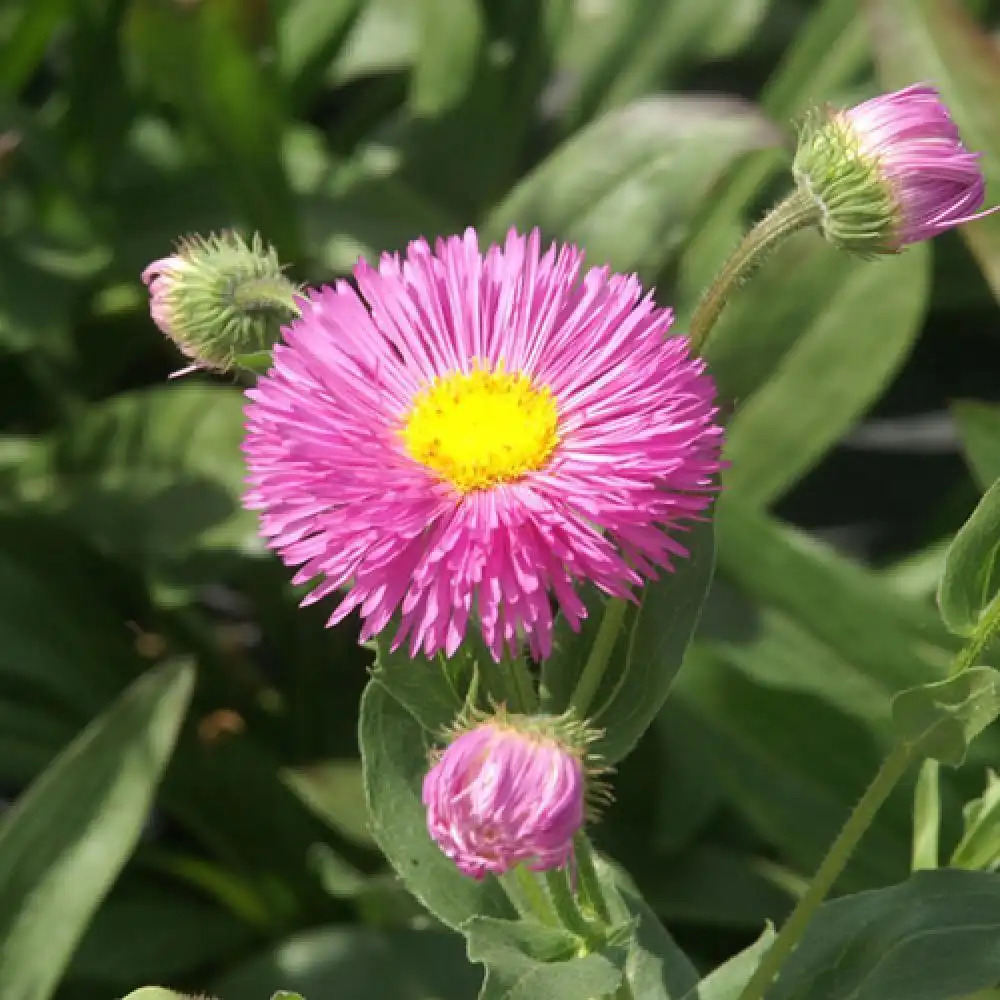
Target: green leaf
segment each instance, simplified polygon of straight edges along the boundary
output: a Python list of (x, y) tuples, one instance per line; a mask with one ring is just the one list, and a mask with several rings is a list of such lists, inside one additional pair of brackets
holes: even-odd
[(504, 193), (522, 170), (525, 147), (536, 119), (541, 92), (549, 79), (555, 41), (568, 0), (507, 0), (503, 3), (485, 5), (477, 0), (420, 0), (416, 3), (421, 29), (409, 102), (413, 115), (401, 135), (401, 145), (412, 184), (433, 200), (449, 204), (465, 218), (477, 217)]
[[(429, 837), (419, 791), (427, 767), (428, 735), (418, 722), (377, 679), (367, 685), (361, 705), (360, 735), (366, 794), (375, 839), (411, 892), (441, 921), (456, 929), (473, 916), (510, 917), (513, 911), (503, 891), (492, 876), (480, 881), (464, 876)], [(410, 668), (419, 671), (423, 665), (415, 661)]]
[(983, 613), (1000, 591), (1000, 478), (985, 494), (972, 514), (955, 537), (946, 555), (943, 571), (938, 590), (938, 604), (943, 621), (956, 634), (969, 637), (976, 631)]
[(322, 85), (324, 77), (356, 21), (364, 5), (360, 0), (293, 0), (284, 6), (277, 29), (278, 59), (282, 76), (295, 104), (300, 106), (310, 100)]
[(960, 401), (952, 404), (952, 411), (972, 473), (978, 485), (983, 491), (1000, 478), (1000, 405), (973, 401)]
[(689, 549), (688, 557), (677, 561), (674, 573), (664, 573), (659, 580), (646, 584), (641, 592), (639, 608), (629, 610), (624, 628), (624, 650), (620, 644), (598, 691), (591, 717), (593, 724), (605, 731), (593, 748), (610, 764), (619, 761), (631, 750), (661, 709), (683, 660), (684, 654), (698, 621), (715, 566), (715, 545), (711, 521), (695, 526), (683, 541)]
[(262, 931), (273, 934), (309, 913), (309, 901), (318, 895), (317, 876), (312, 864), (312, 846), (329, 838), (329, 828), (304, 806), (282, 780), (276, 751), (259, 738), (225, 738), (208, 748), (198, 739), (186, 739), (179, 745), (161, 795), (163, 810), (196, 840), (209, 846), (225, 867), (184, 856), (164, 862), (166, 867), (208, 893)]
[(358, 20), (326, 78), (337, 84), (343, 84), (371, 75), (391, 73), (405, 69), (412, 63), (416, 53), (418, 32), (416, 5), (410, 0), (368, 0), (363, 5)]
[(892, 703), (893, 720), (900, 739), (918, 748), (925, 755), (956, 767), (963, 762), (970, 742), (1000, 714), (1000, 673), (988, 667), (970, 667), (949, 679), (912, 688), (897, 694)]
[(609, 264), (618, 271), (637, 271), (645, 278), (653, 280), (685, 240), (700, 206), (728, 167), (744, 153), (776, 144), (778, 137), (773, 127), (751, 106), (727, 99), (650, 97), (611, 113), (582, 130), (556, 150), (521, 181), (488, 218), (486, 230), (491, 239), (498, 239), (508, 226), (539, 226), (545, 235), (584, 245), (592, 264)]
[[(662, 574), (659, 580), (644, 585), (638, 607), (630, 605), (626, 608), (619, 636), (589, 713), (592, 723), (605, 731), (593, 749), (611, 764), (623, 758), (634, 746), (663, 706), (698, 619), (714, 568), (714, 541), (711, 521), (696, 525), (682, 541), (690, 550), (689, 557), (677, 560), (674, 572)], [(541, 686), (548, 696), (546, 710), (557, 712), (565, 710), (604, 612), (603, 601), (591, 592), (588, 602), (591, 611), (580, 635), (572, 636), (565, 624), (558, 630), (553, 654), (542, 666)]]
[(939, 863), (939, 834), (941, 818), (941, 807), (939, 785), (939, 762), (934, 759), (927, 759), (922, 763), (914, 793), (913, 845), (911, 859), (911, 870), (936, 869)]
[(196, 977), (207, 968), (229, 961), (233, 955), (241, 954), (257, 940), (257, 931), (237, 916), (174, 881), (136, 866), (126, 869), (86, 930), (65, 977), (68, 982), (84, 985), (96, 995), (118, 996), (141, 980), (177, 983)]
[[(742, 815), (765, 842), (779, 849), (785, 863), (802, 872), (815, 869), (886, 753), (886, 743), (869, 728), (816, 696), (754, 682), (696, 640), (689, 651), (672, 702), (700, 722), (691, 743), (708, 760), (725, 791), (728, 806)], [(900, 790), (886, 804), (859, 847), (843, 877), (844, 888), (866, 887), (902, 877), (907, 873), (911, 830), (911, 798)], [(850, 748), (850, 752), (831, 752), (831, 748)]]
[[(890, 0), (866, 0), (865, 7), (882, 84), (889, 90), (922, 80), (930, 80), (939, 88), (967, 148), (984, 153), (980, 165), (994, 200), (1000, 188), (1000, 122), (993, 110), (1000, 105), (1000, 61), (996, 57), (991, 38), (976, 26), (959, 0), (910, 0), (906, 4)], [(1000, 297), (1000, 218), (995, 216), (961, 227), (960, 233), (969, 245), (996, 297)]]
[(373, 641), (376, 648), (375, 680), (385, 688), (398, 703), (405, 707), (431, 738), (436, 738), (456, 721), (463, 708), (466, 692), (476, 672), (477, 654), (473, 652), (474, 640), (468, 639), (450, 660), (441, 654), (430, 659), (421, 656), (411, 659), (405, 647), (391, 651), (391, 627), (379, 634)]
[(958, 645), (929, 606), (897, 596), (878, 575), (849, 560), (821, 542), (733, 498), (725, 497), (719, 502), (716, 515), (720, 575), (742, 590), (758, 604), (772, 606), (789, 616), (883, 690), (886, 701), (892, 693), (916, 682), (940, 679)]
[(770, 947), (776, 935), (770, 924), (754, 943), (718, 967), (710, 974), (698, 983), (696, 988), (685, 995), (681, 1000), (738, 1000), (742, 990), (759, 964), (763, 956)]
[(353, 760), (325, 760), (307, 766), (286, 769), (282, 774), (286, 782), (306, 805), (346, 839), (361, 846), (372, 846), (360, 762)]
[(48, 358), (66, 360), (72, 357), (71, 327), (73, 306), (83, 293), (80, 283), (61, 275), (51, 273), (25, 256), (22, 245), (0, 245), (0, 345), (12, 351), (38, 353), (43, 356), (43, 363), (48, 364)]
[(576, 128), (599, 112), (607, 111), (648, 93), (672, 89), (668, 85), (684, 67), (702, 58), (719, 59), (739, 48), (764, 12), (769, 0), (740, 0), (736, 4), (725, 0), (675, 0), (668, 4), (653, 0), (633, 0), (588, 10), (577, 15), (596, 37), (590, 41), (588, 58), (569, 68), (576, 86), (565, 115), (567, 129)]
[(313, 929), (295, 934), (223, 975), (212, 984), (211, 993), (225, 1000), (238, 1000), (245, 997), (259, 998), (290, 990), (295, 995), (333, 1000), (371, 1000), (375, 998), (404, 997), (408, 1000), (466, 1000), (475, 994), (479, 977), (476, 970), (466, 961), (460, 937), (436, 931), (396, 930), (383, 931), (365, 927), (340, 925)]
[(122, 31), (132, 74), (139, 84), (176, 109), (212, 155), (225, 191), (237, 200), (251, 225), (277, 246), (283, 259), (296, 259), (299, 255), (298, 219), (280, 157), (281, 140), (286, 120), (274, 61), (260, 59), (260, 51), (274, 46), (273, 29), (268, 5), (245, 4), (242, 0), (222, 0), (187, 10), (152, 0), (139, 0), (131, 5)]
[(38, 748), (36, 756), (46, 764), (79, 728), (105, 707), (143, 667), (130, 634), (122, 626), (122, 614), (144, 616), (144, 600), (136, 598), (142, 584), (81, 543), (78, 537), (50, 519), (0, 516), (0, 702), (5, 706), (0, 733), (0, 781), (25, 784), (35, 774), (13, 769), (6, 737), (22, 735)]
[(474, 80), (480, 48), (486, 29), (484, 22), (485, 14), (477, 0), (417, 0), (420, 23), (420, 41), (411, 79), (409, 101), (411, 112), (417, 117), (433, 117), (460, 103)]
[(72, 11), (74, 5), (68, 0), (38, 0), (38, 2), (23, 6), (14, 28), (5, 40), (3, 66), (0, 72), (0, 90), (13, 94), (18, 92), (34, 73), (45, 56), (53, 35)]
[(12, 1000), (48, 1000), (88, 923), (133, 850), (143, 828), (157, 786), (170, 756), (192, 692), (195, 672), (187, 665), (172, 665), (152, 671), (138, 680), (64, 751), (6, 815), (0, 827), (0, 965), (4, 970), (4, 994)]
[(964, 829), (961, 839), (953, 851), (949, 864), (953, 867), (970, 869), (993, 870), (1000, 861), (1000, 778), (992, 771), (987, 771), (987, 787), (981, 797), (970, 802), (963, 808)]
[[(739, 294), (720, 326), (718, 342), (709, 344), (708, 358), (712, 372), (718, 370), (722, 395), (737, 395), (738, 409), (727, 430), (726, 458), (732, 464), (724, 476), (724, 488), (749, 503), (768, 504), (779, 498), (821, 459), (877, 398), (904, 361), (921, 328), (927, 298), (929, 254), (923, 245), (879, 263), (844, 258), (813, 234), (807, 232), (789, 243), (786, 252), (766, 262), (760, 276)], [(749, 361), (760, 381), (755, 389), (747, 384), (755, 375), (726, 375)]]
[(295, 993), (284, 990), (279, 990), (273, 994), (271, 1000), (304, 1000), (303, 994)]
[(987, 873), (940, 870), (917, 873), (903, 884), (838, 899), (823, 906), (810, 924), (803, 939), (768, 994), (768, 1000), (950, 1000), (995, 985), (1000, 978), (1000, 952), (995, 945), (1000, 934), (1000, 878)]
[(467, 937), (469, 959), (485, 964), (487, 972), (479, 1000), (536, 1000), (539, 996), (555, 1000), (578, 1000), (582, 997), (602, 996), (612, 993), (622, 981), (621, 967), (625, 959), (624, 948), (611, 947), (581, 956), (577, 955), (578, 941), (570, 932), (527, 921), (511, 921), (477, 916), (469, 920), (462, 928)]
[(229, 389), (190, 384), (135, 391), (93, 406), (48, 439), (45, 450), (22, 467), (18, 485), (22, 499), (63, 515), (101, 549), (145, 563), (174, 561), (199, 547), (257, 549), (256, 518), (241, 505), (246, 470), (239, 449), (243, 434), (243, 397)]
[(633, 996), (645, 1000), (676, 1000), (690, 991), (698, 981), (697, 970), (660, 922), (656, 915), (624, 873), (601, 859), (597, 859), (597, 871), (613, 924), (634, 927), (628, 946), (628, 954), (625, 965), (625, 976)]
[(318, 257), (314, 281), (328, 280), (329, 272), (349, 273), (361, 255), (374, 260), (382, 251), (403, 249), (417, 233), (429, 239), (460, 229), (460, 221), (453, 217), (445, 204), (432, 202), (416, 191), (402, 175), (395, 158), (374, 146), (364, 147), (348, 160), (339, 162), (331, 158), (325, 137), (314, 130), (299, 128), (290, 133), (285, 147), (289, 170), (298, 197), (305, 235)]

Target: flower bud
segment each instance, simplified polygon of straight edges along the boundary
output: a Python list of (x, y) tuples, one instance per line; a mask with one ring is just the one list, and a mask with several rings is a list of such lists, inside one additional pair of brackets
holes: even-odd
[(269, 351), (280, 335), (281, 327), (296, 317), (298, 288), (284, 276), (275, 251), (255, 234), (249, 246), (239, 234), (227, 231), (217, 235), (188, 237), (179, 242), (173, 255), (152, 262), (141, 275), (150, 292), (150, 312), (155, 323), (193, 363), (181, 373), (198, 369), (227, 370), (243, 356), (251, 357)]
[(817, 202), (822, 213), (821, 229), (828, 240), (842, 248), (863, 255), (895, 253), (909, 245), (929, 238), (988, 213), (976, 213), (986, 194), (977, 154), (965, 150), (948, 110), (933, 87), (918, 85), (880, 96), (846, 110), (815, 110), (802, 124), (793, 170), (797, 185)]
[(523, 863), (533, 870), (545, 870), (565, 866), (572, 857), (574, 835), (584, 823), (589, 800), (607, 793), (593, 780), (600, 769), (587, 769), (586, 747), (596, 734), (566, 717), (508, 715), (502, 708), (496, 715), (457, 733), (439, 756), (423, 780), (423, 798), (430, 835), (463, 873), (479, 879), (487, 873), (502, 874)]

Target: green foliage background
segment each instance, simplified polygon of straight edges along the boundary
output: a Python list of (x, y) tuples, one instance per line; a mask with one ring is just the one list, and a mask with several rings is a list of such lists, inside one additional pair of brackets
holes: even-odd
[[(1000, 6), (956, 0), (74, 0), (8, 0), (0, 13), (0, 793), (18, 806), (0, 813), (0, 999), (107, 1000), (149, 982), (241, 1000), (266, 1000), (278, 987), (341, 1000), (458, 1000), (474, 995), (481, 977), (452, 936), (396, 883), (370, 836), (357, 752), (358, 703), (372, 658), (348, 625), (324, 630), (325, 608), (299, 609), (287, 572), (263, 552), (252, 516), (240, 509), (242, 391), (225, 377), (164, 381), (183, 362), (152, 325), (138, 274), (181, 234), (228, 226), (263, 232), (303, 282), (346, 274), (356, 258), (474, 225), (490, 240), (515, 224), (586, 245), (589, 261), (638, 272), (685, 321), (702, 287), (741, 232), (786, 185), (794, 118), (816, 102), (848, 103), (918, 79), (937, 83), (1000, 199)], [(942, 676), (957, 646), (932, 604), (947, 543), (1000, 472), (1000, 409), (987, 398), (956, 401), (945, 427), (945, 459), (935, 430), (882, 447), (887, 415), (961, 393), (996, 397), (1000, 215), (876, 265), (847, 259), (807, 232), (780, 250), (725, 314), (708, 356), (731, 417), (725, 497), (717, 512), (717, 580), (669, 701), (617, 777), (617, 801), (594, 838), (630, 875), (702, 972), (710, 970), (784, 916), (891, 741), (890, 695)], [(990, 870), (1000, 861), (1000, 807), (992, 779), (963, 838), (959, 804), (983, 793), (1000, 738), (987, 730), (958, 771), (941, 771), (942, 861)], [(887, 885), (937, 861), (935, 851), (911, 852), (913, 785), (893, 796), (838, 887), (845, 892)], [(845, 552), (812, 529), (853, 524)], [(31, 782), (92, 722), (37, 785)], [(882, 461), (851, 464), (867, 447)]]

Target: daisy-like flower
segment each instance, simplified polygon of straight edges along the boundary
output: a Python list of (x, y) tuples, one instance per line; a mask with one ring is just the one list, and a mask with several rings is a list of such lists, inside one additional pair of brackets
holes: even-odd
[(488, 873), (503, 874), (522, 862), (535, 871), (566, 866), (572, 855), (574, 834), (582, 827), (586, 814), (587, 778), (584, 762), (586, 731), (577, 726), (561, 733), (565, 720), (500, 714), (456, 735), (425, 776), (422, 793), (429, 833), (445, 854), (466, 874), (479, 879)]
[(715, 489), (722, 432), (715, 422), (714, 385), (682, 337), (667, 337), (672, 315), (644, 295), (638, 279), (595, 268), (581, 274), (582, 252), (569, 245), (541, 251), (538, 231), (480, 252), (472, 229), (430, 247), (421, 239), (410, 245), (404, 258), (384, 254), (376, 269), (361, 261), (354, 272), (360, 294), (346, 281), (309, 293), (274, 353), (273, 367), (249, 393), (245, 452), (249, 468), (248, 506), (261, 512), (262, 532), (302, 583), (321, 577), (308, 602), (347, 588), (329, 623), (360, 609), (364, 641), (400, 616), (393, 646), (407, 642), (411, 653), (455, 652), (472, 621), (497, 659), (526, 641), (535, 657), (551, 652), (554, 603), (576, 629), (585, 613), (576, 585), (589, 580), (611, 596), (630, 597), (634, 587), (687, 554), (677, 531), (706, 512)]
[(793, 167), (798, 184), (815, 198), (822, 214), (821, 229), (832, 243), (865, 254), (892, 253), (986, 214), (978, 212), (986, 192), (978, 154), (967, 151), (939, 93), (929, 85), (915, 85), (893, 93), (882, 95), (845, 110), (816, 112), (804, 122)]

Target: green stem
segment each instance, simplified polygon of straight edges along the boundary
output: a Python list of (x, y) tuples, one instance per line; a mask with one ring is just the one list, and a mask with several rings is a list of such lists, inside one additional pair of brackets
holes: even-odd
[(590, 843), (586, 836), (578, 833), (574, 839), (574, 856), (581, 894), (584, 899), (594, 911), (600, 920), (607, 924), (611, 922), (611, 915), (602, 890), (594, 862)]
[(773, 249), (795, 232), (820, 221), (820, 209), (814, 198), (797, 188), (747, 233), (699, 301), (692, 316), (689, 327), (690, 352), (693, 356), (703, 353), (709, 335), (734, 290), (743, 282)]
[(1000, 632), (1000, 597), (996, 597), (987, 607), (969, 641), (956, 657), (949, 671), (949, 676), (954, 676), (961, 673), (969, 667), (977, 665), (980, 657), (986, 648), (990, 645)]
[(500, 670), (506, 674), (506, 680), (505, 687), (508, 694), (508, 705), (513, 711), (529, 715), (537, 710), (537, 694), (525, 661), (520, 657), (510, 660), (504, 660), (500, 665)]
[(893, 749), (868, 787), (820, 865), (807, 890), (795, 907), (791, 915), (739, 996), (739, 1000), (761, 1000), (785, 961), (800, 941), (807, 926), (848, 862), (861, 838), (871, 824), (876, 814), (917, 754), (917, 747), (912, 744), (900, 744)]
[(610, 598), (606, 603), (601, 623), (592, 648), (569, 702), (581, 720), (587, 718), (587, 713), (596, 695), (618, 636), (627, 606), (625, 600), (618, 598)]
[[(604, 925), (611, 925), (611, 913), (598, 877), (589, 840), (582, 834), (578, 834), (574, 839), (574, 854), (579, 885), (580, 895), (595, 913)], [(624, 969), (623, 978), (613, 996), (613, 1000), (634, 1000), (634, 995)]]
[(532, 917), (549, 926), (558, 926), (559, 920), (536, 875), (521, 864), (500, 877), (499, 881), (508, 897), (522, 916)]
[(591, 935), (591, 928), (581, 912), (570, 888), (566, 869), (552, 869), (545, 872), (544, 876), (554, 908), (561, 922), (565, 928), (585, 940), (589, 939)]

